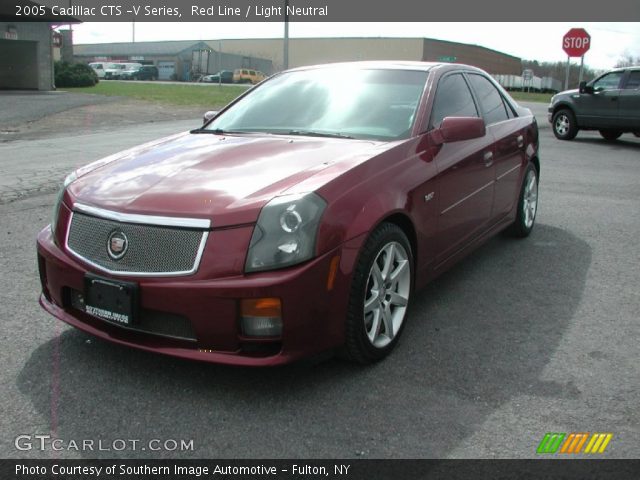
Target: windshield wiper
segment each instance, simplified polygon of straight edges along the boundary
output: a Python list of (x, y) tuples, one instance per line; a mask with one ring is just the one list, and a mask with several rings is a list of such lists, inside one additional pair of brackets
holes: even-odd
[(208, 129), (198, 128), (196, 129), (190, 130), (191, 135), (192, 134), (221, 134), (230, 133), (221, 129)]
[(283, 134), (290, 135), (308, 136), (317, 137), (338, 138), (349, 139), (353, 139), (354, 137), (344, 134), (339, 133), (325, 132), (302, 130), (291, 130)]
[(219, 135), (230, 134), (247, 133), (249, 132), (235, 131), (231, 130), (215, 129), (208, 129), (198, 128), (196, 129), (190, 130), (190, 133), (195, 134), (215, 134)]

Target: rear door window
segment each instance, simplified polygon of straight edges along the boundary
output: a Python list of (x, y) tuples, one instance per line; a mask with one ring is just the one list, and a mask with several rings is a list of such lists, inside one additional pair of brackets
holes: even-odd
[(473, 88), (476, 93), (479, 102), (484, 115), (486, 124), (489, 125), (503, 121), (509, 118), (505, 104), (502, 97), (497, 89), (488, 79), (481, 75), (477, 74), (467, 74)]
[(639, 89), (640, 87), (640, 70), (636, 71), (631, 71), (625, 86), (624, 89), (628, 90)]

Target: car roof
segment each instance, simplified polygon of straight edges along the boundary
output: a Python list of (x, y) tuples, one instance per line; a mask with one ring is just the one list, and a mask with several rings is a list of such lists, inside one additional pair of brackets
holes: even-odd
[(372, 69), (406, 70), (429, 71), (436, 69), (459, 70), (472, 70), (483, 73), (486, 73), (479, 68), (468, 65), (456, 63), (428, 62), (414, 61), (358, 61), (354, 62), (343, 62), (306, 66), (294, 68), (288, 71), (300, 71), (320, 69), (328, 69), (337, 68)]
[(636, 71), (640, 70), (640, 65), (638, 65), (634, 66), (620, 67), (609, 70), (606, 72), (604, 73), (621, 72), (628, 70), (635, 71)]

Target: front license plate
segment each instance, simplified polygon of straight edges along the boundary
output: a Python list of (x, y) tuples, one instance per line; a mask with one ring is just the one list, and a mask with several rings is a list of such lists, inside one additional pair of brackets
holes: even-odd
[(134, 323), (137, 309), (138, 299), (138, 287), (137, 283), (108, 280), (92, 274), (86, 274), (85, 279), (85, 311), (89, 314), (114, 323), (127, 326)]

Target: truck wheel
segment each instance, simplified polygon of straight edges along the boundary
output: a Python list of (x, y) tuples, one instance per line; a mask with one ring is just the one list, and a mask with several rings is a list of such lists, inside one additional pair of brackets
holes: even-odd
[(578, 132), (578, 128), (575, 116), (571, 110), (567, 109), (561, 109), (554, 114), (552, 120), (552, 127), (554, 135), (561, 140), (570, 140), (574, 139)]

